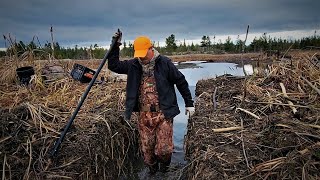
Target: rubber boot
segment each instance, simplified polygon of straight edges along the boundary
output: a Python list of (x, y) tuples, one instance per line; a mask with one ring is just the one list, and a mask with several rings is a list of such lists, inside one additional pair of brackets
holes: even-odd
[(168, 169), (170, 165), (171, 161), (171, 155), (170, 158), (164, 162), (160, 162), (159, 164), (159, 168), (160, 172), (164, 172), (162, 173), (168, 172)]
[(159, 169), (159, 165), (160, 164), (156, 163), (153, 165), (149, 166), (149, 174), (151, 175), (155, 174), (158, 170)]

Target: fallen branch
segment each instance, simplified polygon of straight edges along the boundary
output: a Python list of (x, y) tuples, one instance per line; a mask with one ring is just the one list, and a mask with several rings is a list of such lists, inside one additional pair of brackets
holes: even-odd
[(2, 171), (2, 180), (6, 179), (5, 178), (5, 170), (6, 158), (6, 154), (4, 154), (4, 157)]
[(293, 127), (283, 124), (277, 124), (274, 126), (278, 127), (282, 127), (291, 129)]
[(48, 177), (46, 178), (51, 179), (74, 179), (72, 177), (60, 175), (53, 174), (50, 174), (46, 176)]
[(237, 130), (241, 130), (244, 128), (237, 126), (235, 127), (222, 128), (212, 129), (214, 133), (228, 132), (231, 131)]
[(279, 165), (283, 163), (286, 158), (287, 157), (278, 157), (280, 158), (276, 158), (262, 163), (256, 165), (253, 169), (255, 172), (262, 171), (269, 171), (273, 169)]
[(206, 92), (201, 93), (198, 97), (199, 100), (203, 95), (210, 96), (210, 94)]
[[(244, 143), (243, 133), (241, 130), (241, 138), (242, 144), (243, 154), (245, 158), (247, 167), (248, 167), (249, 170), (250, 168), (247, 157), (245, 148)], [(243, 124), (243, 120), (241, 117), (241, 126), (242, 130), (244, 126)]]
[[(298, 112), (296, 108), (291, 105), (295, 105), (289, 100), (287, 100), (288, 104), (289, 104), (291, 109), (292, 109), (294, 115), (295, 114)], [(286, 91), (285, 87), (283, 83), (280, 83), (280, 84), (282, 91), (283, 95), (287, 98), (289, 98), (286, 92)]]
[(320, 129), (320, 126), (318, 125), (309, 124), (301, 123), (302, 124), (306, 126), (308, 126), (314, 128)]
[(319, 125), (309, 124), (304, 123), (300, 122), (297, 122), (293, 121), (294, 123), (299, 124), (304, 126), (308, 126), (313, 128), (320, 129), (320, 126)]
[(247, 110), (240, 108), (236, 108), (236, 111), (239, 110), (244, 112), (254, 117), (255, 117), (255, 118), (260, 120), (261, 118), (253, 113)]
[(313, 89), (320, 95), (320, 90), (312, 84), (312, 83), (302, 76), (300, 76), (301, 78), (302, 79)]
[(257, 102), (247, 101), (247, 102), (255, 104), (268, 104), (277, 105), (290, 106), (304, 108), (313, 109), (320, 110), (320, 108), (311, 107), (309, 106), (295, 105), (286, 104), (282, 103), (278, 103), (266, 102)]
[(58, 167), (54, 167), (49, 170), (54, 170), (62, 168), (69, 166), (75, 162), (81, 159), (83, 157), (79, 157), (79, 158), (73, 160), (69, 162)]
[(117, 132), (111, 136), (111, 139), (119, 133)]
[(316, 52), (315, 55), (314, 53), (310, 59), (310, 56), (306, 55), (305, 54), (305, 59), (307, 59), (314, 67), (319, 68), (318, 65), (318, 61), (319, 61), (316, 56), (317, 54)]
[(317, 146), (320, 146), (320, 142), (315, 143), (317, 144), (313, 144), (313, 145), (308, 147), (303, 150), (299, 151), (300, 154), (303, 155), (309, 152), (310, 150), (308, 149), (311, 149)]
[(216, 98), (217, 88), (216, 86), (213, 94), (213, 100), (214, 110), (216, 110), (217, 105)]
[(295, 133), (298, 135), (302, 135), (307, 136), (318, 139), (320, 140), (320, 136), (318, 136), (306, 133)]
[(11, 136), (6, 136), (8, 137), (3, 137), (5, 138), (0, 139), (0, 143), (1, 143), (13, 137)]
[[(29, 179), (30, 169), (32, 161), (32, 145), (30, 139), (28, 139), (27, 142), (27, 152), (29, 148), (29, 150), (28, 155), (29, 153), (29, 159), (28, 166), (24, 175), (23, 179)], [(28, 147), (28, 143), (29, 145), (31, 147)]]
[[(283, 55), (280, 60), (284, 60), (283, 59), (292, 47), (294, 44), (292, 44), (286, 51)], [(292, 61), (291, 59), (291, 63), (292, 65)]]

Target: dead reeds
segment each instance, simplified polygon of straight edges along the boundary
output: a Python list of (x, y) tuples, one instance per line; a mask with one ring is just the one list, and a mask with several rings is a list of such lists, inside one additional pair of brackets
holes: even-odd
[[(17, 83), (12, 82), (11, 79), (16, 79), (15, 74), (8, 78), (9, 74), (2, 80), (4, 83), (0, 88), (1, 119), (0, 132), (0, 161), (2, 179), (113, 179), (127, 173), (132, 169), (130, 160), (137, 158), (139, 155), (137, 132), (130, 129), (123, 120), (125, 85), (124, 83), (111, 83), (107, 82), (94, 85), (78, 114), (66, 137), (56, 158), (51, 158), (49, 155), (55, 141), (59, 136), (66, 123), (71, 115), (87, 85), (79, 83), (68, 76), (59, 80), (45, 84), (41, 77), (41, 72), (37, 70), (35, 79), (27, 86), (21, 86)], [(35, 68), (39, 69), (47, 63), (39, 62)], [(8, 68), (5, 64), (0, 67), (2, 73)], [(73, 64), (65, 65), (67, 69)]]

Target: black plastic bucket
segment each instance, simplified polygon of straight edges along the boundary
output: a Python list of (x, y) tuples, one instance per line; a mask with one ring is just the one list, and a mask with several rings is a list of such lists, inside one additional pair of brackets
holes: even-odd
[(17, 74), (20, 82), (20, 84), (27, 85), (28, 85), (30, 80), (31, 80), (31, 76), (35, 74), (33, 67), (29, 66), (25, 66), (27, 67), (21, 67), (16, 69)]

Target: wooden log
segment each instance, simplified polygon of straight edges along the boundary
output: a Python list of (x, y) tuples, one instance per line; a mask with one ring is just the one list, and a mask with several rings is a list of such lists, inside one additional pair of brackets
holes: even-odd
[(244, 128), (237, 126), (233, 127), (223, 128), (212, 129), (214, 133), (228, 132), (231, 131), (237, 130), (241, 130)]

